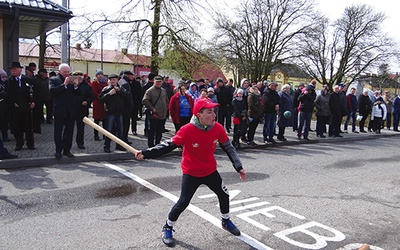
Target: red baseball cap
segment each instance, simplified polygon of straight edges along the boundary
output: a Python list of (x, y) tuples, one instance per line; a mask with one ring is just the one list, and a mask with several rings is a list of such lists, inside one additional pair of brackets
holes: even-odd
[(200, 112), (200, 110), (204, 108), (208, 109), (213, 108), (217, 106), (221, 106), (217, 103), (213, 103), (210, 99), (206, 98), (202, 99), (200, 99), (196, 100), (194, 106), (193, 110), (193, 114), (195, 115)]

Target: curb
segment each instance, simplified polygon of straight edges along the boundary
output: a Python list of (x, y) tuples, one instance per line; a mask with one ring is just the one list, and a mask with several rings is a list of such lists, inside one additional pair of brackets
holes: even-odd
[[(64, 156), (59, 160), (52, 157), (24, 158), (19, 158), (7, 160), (0, 160), (1, 165), (0, 169), (4, 169), (8, 170), (22, 168), (35, 167), (39, 167), (60, 164), (69, 164), (87, 162), (110, 161), (135, 160), (134, 156), (128, 152), (115, 152), (111, 153), (97, 153), (89, 154), (85, 153), (75, 154), (75, 157), (71, 158)], [(312, 139), (308, 141), (304, 140), (294, 140), (283, 142), (279, 142), (276, 144), (260, 144), (254, 147), (250, 147), (242, 143), (242, 148), (237, 151), (239, 152), (254, 149), (259, 149), (277, 147), (292, 146), (306, 144), (333, 143), (340, 143), (352, 141), (359, 141), (379, 139), (382, 138), (399, 136), (400, 134), (374, 134), (366, 136), (357, 136), (337, 138), (316, 139)], [(181, 151), (176, 150), (170, 153), (177, 156), (181, 155)], [(217, 152), (223, 150), (218, 147)]]

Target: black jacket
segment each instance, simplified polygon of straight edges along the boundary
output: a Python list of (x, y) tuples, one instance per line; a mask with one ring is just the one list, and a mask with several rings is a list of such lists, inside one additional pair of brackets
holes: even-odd
[(362, 94), (361, 94), (358, 99), (358, 110), (361, 115), (366, 116), (371, 113), (372, 107), (372, 105), (369, 96), (365, 96)]
[(306, 95), (304, 92), (299, 95), (298, 99), (300, 102), (300, 111), (303, 112), (308, 113), (312, 113), (314, 108), (314, 102), (316, 98), (316, 94), (314, 90), (309, 90), (309, 91)]
[[(78, 101), (77, 105), (78, 111), (78, 116), (82, 117), (84, 116), (88, 116), (89, 114), (89, 108), (94, 99), (94, 95), (91, 87), (87, 82), (87, 81), (83, 79), (83, 80), (78, 86), (79, 94), (80, 94), (77, 99)], [(86, 101), (87, 103), (86, 107), (82, 105), (82, 101), (83, 102)]]
[(217, 97), (218, 102), (222, 108), (224, 107), (231, 106), (231, 104), (233, 97), (233, 93), (230, 91), (231, 90), (224, 85), (220, 87), (219, 87), (215, 90), (215, 94)]
[(126, 77), (122, 77), (118, 82), (119, 87), (123, 87), (128, 95), (124, 97), (125, 105), (124, 114), (128, 116), (130, 116), (131, 113), (133, 108), (133, 99), (131, 93), (132, 92), (130, 83), (132, 82)]
[(279, 104), (280, 98), (278, 92), (269, 88), (266, 88), (263, 93), (262, 96), (264, 104), (264, 114), (272, 114), (278, 112), (275, 110), (275, 106)]
[(330, 93), (329, 101), (329, 105), (330, 113), (332, 116), (333, 117), (342, 117), (342, 114), (347, 111), (342, 101), (339, 93), (331, 92), (333, 93)]
[(99, 101), (106, 104), (106, 111), (108, 114), (121, 115), (125, 112), (125, 105), (126, 99), (130, 97), (130, 93), (122, 86), (120, 86), (120, 91), (113, 95), (110, 95), (109, 92), (115, 87), (110, 85), (111, 86), (108, 86), (104, 87), (99, 96)]
[(294, 91), (294, 100), (293, 98), (294, 107), (295, 111), (299, 106), (299, 102), (298, 98), (302, 92), (302, 90), (298, 88)]
[[(21, 75), (21, 87), (18, 86), (18, 82), (12, 75), (4, 82), (5, 86), (6, 99), (9, 110), (11, 111), (10, 114), (16, 114), (18, 115), (24, 113), (30, 113), (30, 119), (32, 119), (32, 128), (34, 133), (41, 133), (41, 115), (39, 101), (40, 89), (36, 82), (32, 79), (24, 75)], [(35, 103), (35, 108), (31, 111), (30, 106), (31, 101)], [(11, 128), (13, 132), (13, 125)], [(18, 108), (14, 105), (17, 104)]]
[(141, 106), (142, 108), (142, 100), (143, 96), (142, 89), (140, 82), (133, 80), (134, 81), (130, 82), (131, 92), (133, 103), (133, 107), (137, 109), (139, 109)]
[(50, 78), (49, 82), (50, 88), (50, 92), (53, 98), (53, 113), (54, 117), (65, 118), (69, 117), (76, 118), (77, 114), (77, 102), (80, 92), (79, 87), (75, 89), (73, 84), (70, 84), (65, 87), (64, 82), (65, 78), (59, 74), (60, 75)]
[(244, 97), (242, 97), (242, 100), (240, 100), (236, 97), (234, 97), (232, 101), (233, 113), (233, 117), (238, 117), (241, 121), (243, 117), (247, 117), (247, 104)]

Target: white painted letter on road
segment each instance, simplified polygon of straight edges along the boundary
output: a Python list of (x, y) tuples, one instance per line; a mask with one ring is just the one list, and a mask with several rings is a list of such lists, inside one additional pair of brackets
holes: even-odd
[[(317, 222), (312, 221), (305, 224), (275, 233), (274, 235), (279, 238), (293, 245), (306, 249), (322, 249), (328, 245), (327, 241), (331, 241), (338, 242), (342, 241), (346, 238), (344, 234), (339, 231), (332, 228), (324, 225)], [(294, 240), (288, 237), (289, 235), (296, 233), (303, 233), (315, 239), (315, 244), (310, 244)], [(332, 237), (320, 235), (313, 232), (307, 229), (312, 228), (312, 227), (316, 227), (324, 229), (335, 236)]]
[(265, 208), (240, 214), (236, 216), (252, 224), (265, 231), (269, 231), (271, 229), (270, 228), (258, 222), (251, 218), (250, 217), (255, 215), (260, 214), (264, 215), (269, 218), (273, 218), (277, 217), (273, 214), (269, 212), (271, 211), (278, 210), (285, 213), (290, 215), (299, 219), (305, 219), (305, 217), (290, 211), (278, 206), (273, 206)]

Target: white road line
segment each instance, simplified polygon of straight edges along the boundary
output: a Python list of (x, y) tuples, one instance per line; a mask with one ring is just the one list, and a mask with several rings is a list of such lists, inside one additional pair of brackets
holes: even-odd
[[(105, 166), (109, 168), (119, 172), (129, 178), (146, 187), (160, 195), (176, 203), (179, 197), (176, 196), (158, 187), (136, 175), (135, 175), (130, 172), (115, 165), (107, 163), (104, 163)], [(192, 212), (204, 219), (208, 221), (217, 227), (222, 229), (220, 219), (217, 218), (203, 210), (191, 204), (190, 204), (187, 209)], [(257, 249), (274, 250), (253, 238), (245, 233), (241, 232), (241, 236), (234, 236), (247, 244)]]

